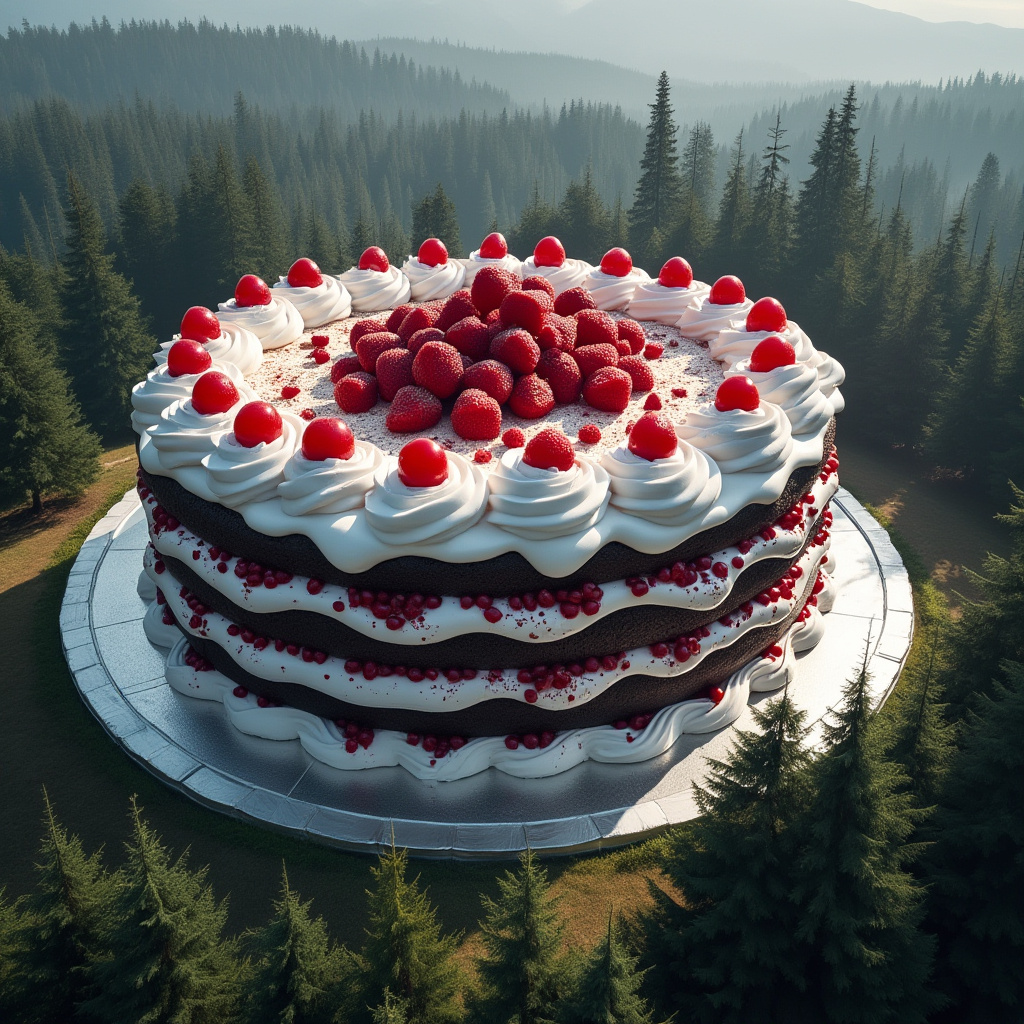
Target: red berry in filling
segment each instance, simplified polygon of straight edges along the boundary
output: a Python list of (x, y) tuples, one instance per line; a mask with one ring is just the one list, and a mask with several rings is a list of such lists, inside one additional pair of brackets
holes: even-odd
[(170, 376), (174, 378), (185, 375), (202, 373), (211, 367), (212, 361), (210, 354), (200, 342), (194, 340), (180, 339), (172, 344), (168, 352), (167, 365), (167, 370)]
[(504, 259), (508, 254), (508, 248), (506, 240), (500, 232), (492, 232), (485, 237), (480, 245), (479, 254), (482, 259)]
[(261, 443), (271, 443), (282, 435), (282, 419), (277, 410), (267, 402), (253, 401), (244, 405), (235, 416), (233, 430), (237, 443), (246, 448), (252, 448)]
[(192, 404), (195, 411), (202, 415), (209, 415), (228, 412), (239, 400), (239, 394), (235, 385), (227, 375), (217, 371), (212, 371), (202, 375), (192, 388)]
[(586, 309), (596, 309), (596, 303), (589, 291), (582, 287), (578, 286), (560, 293), (555, 299), (554, 310), (559, 315), (568, 317)]
[(707, 301), (714, 305), (735, 305), (743, 302), (745, 298), (745, 290), (742, 282), (738, 277), (727, 275), (720, 278), (713, 284)]
[(688, 288), (693, 280), (693, 273), (690, 265), (683, 257), (673, 256), (663, 266), (659, 274), (658, 281), (663, 287), (682, 288)]
[(482, 390), (470, 389), (463, 392), (456, 401), (452, 409), (451, 416), (452, 427), (459, 436), (467, 440), (491, 440), (499, 436), (501, 429), (501, 410), (497, 401)]
[(414, 381), (440, 399), (449, 398), (458, 388), (463, 376), (463, 364), (458, 350), (444, 342), (431, 341), (422, 346), (416, 354), (412, 366), (412, 373)]
[(604, 411), (619, 413), (626, 409), (632, 389), (632, 379), (626, 371), (613, 367), (606, 366), (596, 371), (586, 379), (583, 388), (584, 399), (591, 407)]
[(408, 487), (427, 487), (438, 486), (448, 478), (448, 460), (444, 449), (432, 439), (420, 437), (408, 442), (401, 450), (398, 457), (398, 475), (402, 482)]
[(323, 284), (323, 278), (319, 267), (313, 260), (304, 257), (295, 261), (290, 268), (287, 277), (288, 284), (293, 287), (302, 287), (315, 288)]
[(193, 306), (187, 310), (181, 322), (180, 333), (182, 338), (197, 341), (203, 343), (218, 338), (221, 333), (221, 327), (217, 316), (208, 308), (200, 306)]
[(508, 404), (514, 413), (524, 419), (538, 419), (548, 414), (555, 407), (555, 399), (551, 386), (536, 374), (530, 373), (516, 381)]
[(425, 388), (407, 384), (396, 393), (386, 418), (387, 429), (395, 433), (410, 433), (429, 429), (439, 422), (443, 412), (440, 400)]
[(445, 265), (448, 260), (448, 254), (447, 247), (440, 239), (432, 237), (427, 239), (420, 245), (417, 257), (420, 263), (432, 267)]
[(755, 302), (748, 313), (746, 321), (746, 331), (751, 333), (765, 331), (776, 332), (785, 330), (787, 325), (787, 316), (784, 308), (778, 300), (770, 297), (764, 297)]
[(303, 432), (301, 448), (304, 458), (313, 461), (322, 461), (326, 459), (335, 459), (348, 460), (356, 450), (352, 431), (341, 419), (333, 417), (321, 417), (309, 423)]
[(670, 457), (677, 450), (678, 440), (671, 420), (663, 413), (647, 412), (635, 423), (629, 435), (628, 449), (636, 455), (649, 461)]
[(360, 413), (368, 411), (376, 404), (378, 397), (378, 387), (376, 378), (369, 373), (357, 372), (344, 377), (335, 385), (334, 392), (335, 400), (341, 410), (350, 414)]
[(523, 462), (532, 467), (542, 469), (552, 469), (565, 472), (572, 468), (575, 463), (575, 452), (571, 440), (561, 431), (556, 428), (547, 428), (533, 437), (527, 445), (523, 457)]
[(753, 411), (759, 407), (760, 401), (758, 390), (750, 378), (742, 375), (728, 377), (719, 387), (715, 399), (715, 406), (719, 411), (724, 412), (734, 410)]
[(262, 279), (255, 275), (247, 274), (240, 278), (236, 287), (234, 295), (237, 306), (242, 308), (268, 305), (272, 298), (270, 289)]
[(556, 236), (546, 236), (537, 243), (534, 250), (534, 259), (536, 266), (559, 267), (564, 263), (566, 256), (565, 248)]
[(379, 246), (369, 246), (361, 255), (358, 264), (359, 270), (372, 270), (380, 272), (386, 272), (390, 267), (387, 255)]
[(602, 435), (599, 427), (595, 424), (586, 424), (578, 430), (578, 437), (581, 442), (588, 444), (595, 444), (601, 441)]
[(631, 256), (626, 250), (620, 247), (615, 247), (606, 252), (601, 261), (600, 270), (608, 276), (625, 277), (632, 271), (633, 267)]
[(755, 372), (768, 372), (782, 366), (794, 365), (796, 361), (795, 350), (791, 344), (777, 335), (773, 334), (764, 339), (754, 348), (750, 360), (750, 369)]

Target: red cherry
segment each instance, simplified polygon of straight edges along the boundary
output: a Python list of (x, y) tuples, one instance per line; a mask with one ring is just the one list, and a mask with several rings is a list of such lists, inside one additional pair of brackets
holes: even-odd
[(191, 400), (194, 411), (202, 415), (208, 415), (224, 413), (231, 409), (239, 400), (239, 393), (233, 381), (224, 373), (212, 371), (202, 375), (193, 387)]
[(728, 275), (719, 278), (713, 285), (708, 298), (709, 303), (715, 305), (735, 305), (743, 302), (745, 298), (745, 291), (742, 281), (737, 277)]
[(754, 348), (750, 360), (750, 369), (755, 372), (767, 372), (782, 366), (794, 365), (796, 361), (795, 349), (791, 344), (777, 335), (773, 334), (764, 339)]
[(693, 272), (689, 263), (681, 257), (676, 256), (669, 259), (661, 269), (658, 280), (663, 287), (683, 288), (689, 287), (693, 280)]
[(167, 367), (169, 375), (174, 378), (188, 374), (199, 374), (210, 368), (212, 361), (210, 354), (200, 342), (187, 339), (181, 339), (173, 343), (168, 352)]
[(289, 285), (293, 287), (306, 287), (313, 288), (321, 286), (324, 281), (319, 267), (313, 260), (304, 257), (295, 261), (289, 270), (287, 278)]
[(358, 264), (359, 270), (372, 270), (380, 272), (385, 272), (389, 270), (390, 266), (386, 253), (379, 246), (370, 246), (361, 254)]
[(722, 412), (734, 410), (752, 411), (758, 408), (760, 403), (759, 393), (754, 383), (745, 375), (729, 376), (719, 387), (715, 399), (715, 407)]
[(534, 252), (535, 266), (559, 267), (564, 263), (566, 256), (564, 247), (558, 238), (554, 236), (546, 236), (537, 243)]
[(243, 308), (267, 305), (272, 301), (271, 291), (265, 282), (255, 275), (248, 274), (239, 279), (234, 294), (236, 305)]
[(479, 251), (480, 257), (486, 259), (492, 259), (496, 260), (505, 258), (508, 254), (508, 247), (505, 237), (499, 232), (492, 232), (485, 237), (481, 243)]
[(764, 297), (755, 302), (748, 313), (746, 323), (746, 331), (751, 333), (765, 331), (776, 332), (785, 330), (787, 326), (787, 316), (784, 308), (778, 300), (770, 297)]
[(420, 246), (418, 252), (418, 260), (425, 265), (432, 267), (445, 265), (448, 260), (448, 252), (444, 243), (439, 238), (428, 238)]
[(616, 247), (609, 250), (602, 258), (600, 266), (601, 271), (609, 276), (626, 277), (632, 270), (633, 266), (630, 254), (624, 248)]
[(253, 401), (244, 405), (235, 416), (233, 428), (236, 441), (243, 447), (252, 448), (261, 443), (269, 443), (279, 438), (282, 433), (282, 419), (277, 410), (267, 402)]
[(398, 474), (401, 481), (408, 487), (428, 487), (440, 485), (448, 478), (448, 460), (444, 449), (436, 442), (429, 438), (421, 437), (408, 442), (400, 451), (398, 458)]
[(193, 306), (186, 311), (181, 323), (180, 333), (182, 338), (198, 341), (202, 343), (218, 338), (221, 333), (220, 323), (216, 315), (206, 307), (198, 306)]
[(670, 457), (677, 449), (677, 435), (670, 419), (665, 414), (656, 412), (647, 412), (635, 423), (629, 434), (628, 447), (631, 452), (649, 461)]
[(348, 460), (355, 451), (353, 432), (341, 419), (333, 417), (319, 417), (309, 423), (303, 433), (301, 449), (304, 457), (312, 461), (322, 461), (328, 459)]

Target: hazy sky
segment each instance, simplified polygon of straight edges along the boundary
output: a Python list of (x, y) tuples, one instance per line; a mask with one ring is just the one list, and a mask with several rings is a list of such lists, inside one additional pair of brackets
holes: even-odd
[(859, 0), (871, 6), (904, 13), (930, 21), (955, 21), (988, 22), (1009, 27), (1024, 27), (1024, 0)]

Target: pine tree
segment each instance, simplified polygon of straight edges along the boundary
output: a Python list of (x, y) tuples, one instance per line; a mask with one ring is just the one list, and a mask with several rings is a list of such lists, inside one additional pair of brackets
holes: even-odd
[(0, 493), (5, 500), (20, 501), (30, 495), (35, 512), (41, 511), (43, 493), (52, 492), (75, 496), (98, 476), (101, 449), (97, 438), (82, 421), (78, 407), (71, 395), (68, 380), (56, 364), (53, 346), (40, 331), (30, 310), (13, 300), (4, 282), (0, 280)]
[(650, 263), (646, 246), (655, 230), (665, 236), (671, 226), (670, 219), (676, 215), (681, 192), (681, 183), (676, 144), (677, 129), (670, 100), (670, 86), (667, 72), (663, 71), (658, 79), (655, 102), (650, 105), (651, 116), (648, 124), (645, 150), (640, 163), (640, 178), (635, 191), (633, 205), (629, 212), (631, 242), (638, 262)]
[(407, 1004), (402, 1000), (394, 996), (389, 989), (385, 989), (382, 1002), (374, 1008), (372, 1016), (372, 1024), (408, 1024)]
[(499, 895), (497, 901), (485, 896), (483, 903), (487, 918), (480, 925), (485, 953), (477, 965), (484, 993), (471, 1014), (474, 1021), (490, 1021), (496, 1024), (542, 1024), (556, 1016), (564, 988), (563, 979), (562, 926), (558, 919), (557, 898), (550, 895), (546, 872), (529, 849), (521, 856), (518, 870), (498, 878)]
[(37, 870), (37, 886), (24, 902), (13, 973), (12, 1011), (18, 1021), (31, 1022), (72, 1021), (89, 991), (87, 967), (91, 959), (103, 957), (102, 935), (105, 917), (120, 884), (118, 877), (109, 875), (102, 866), (99, 852), (87, 856), (78, 837), (69, 835), (57, 821), (45, 791), (44, 833)]
[[(274, 282), (278, 276), (287, 273), (289, 248), (285, 221), (276, 187), (264, 173), (255, 156), (250, 156), (246, 161), (242, 185), (246, 202), (251, 213), (252, 227), (250, 272), (255, 273), (270, 283)], [(332, 262), (323, 265), (333, 272), (336, 264)]]
[(556, 232), (567, 252), (597, 265), (608, 248), (611, 230), (611, 216), (594, 183), (592, 171), (588, 165), (582, 178), (569, 183), (558, 207)]
[(952, 1024), (982, 1024), (1019, 1018), (1024, 997), (1024, 823), (1019, 810), (1024, 804), (1024, 752), (1020, 740), (1024, 732), (1024, 663), (1004, 661), (999, 681), (989, 687), (991, 695), (983, 698), (963, 742), (962, 752), (948, 775), (948, 784), (937, 818), (938, 841), (927, 857), (930, 897), (929, 920), (939, 939), (936, 976), (950, 1000), (949, 1010), (939, 1018)]
[(330, 1024), (335, 1010), (332, 997), (337, 986), (346, 981), (343, 959), (339, 950), (330, 941), (324, 921), (310, 914), (311, 902), (302, 903), (298, 894), (291, 889), (286, 870), (283, 866), (281, 892), (274, 904), (274, 916), (264, 928), (247, 936), (252, 968), (243, 991), (243, 1005), (247, 1024)]
[(113, 257), (107, 253), (102, 225), (94, 203), (89, 199), (73, 174), (69, 172), (66, 217), (68, 226), (63, 295), (64, 314), (61, 335), (61, 354), (71, 376), (75, 394), (89, 424), (105, 438), (126, 437), (129, 427), (131, 387), (146, 374), (156, 342), (145, 328), (138, 301), (124, 278), (113, 269)]
[(950, 223), (944, 242), (939, 247), (935, 270), (935, 283), (940, 300), (944, 326), (949, 335), (949, 357), (956, 360), (966, 343), (970, 323), (966, 320), (967, 292), (969, 282), (964, 242), (966, 231), (966, 216), (965, 211), (967, 196), (966, 191), (958, 211)]
[(305, 218), (302, 245), (302, 253), (318, 264), (324, 272), (329, 273), (335, 268), (341, 268), (341, 254), (336, 240), (323, 217), (311, 206)]
[(371, 869), (376, 887), (369, 892), (367, 939), (358, 957), (361, 974), (358, 987), (359, 1004), (352, 1010), (357, 1019), (366, 1013), (364, 1008), (377, 1007), (386, 1002), (386, 992), (403, 1000), (409, 1024), (443, 1024), (463, 1018), (458, 1000), (463, 982), (462, 970), (453, 957), (460, 938), (455, 935), (443, 935), (426, 893), (420, 890), (419, 879), (407, 880), (408, 854), (392, 846), (381, 855), (377, 865)]
[(206, 868), (191, 872), (186, 863), (187, 853), (175, 861), (144, 820), (133, 796), (130, 811), (132, 838), (126, 845), (127, 859), (124, 881), (110, 909), (109, 926), (102, 939), (111, 956), (93, 958), (88, 977), (96, 994), (82, 1006), (86, 1016), (103, 1021), (165, 1021), (177, 1024), (219, 1024), (232, 1016), (236, 1002), (240, 966), (235, 955), (235, 943), (223, 935), (227, 914), (224, 903), (217, 903), (206, 880)]
[(837, 116), (834, 106), (829, 110), (818, 136), (810, 160), (813, 170), (808, 179), (803, 182), (796, 204), (796, 233), (795, 268), (807, 285), (812, 284), (820, 269), (831, 265), (834, 254), (830, 233), (833, 229), (834, 209), (832, 205), (835, 193)]
[(426, 196), (413, 207), (412, 247), (415, 252), (426, 238), (432, 237), (439, 238), (445, 245), (451, 258), (461, 257), (463, 253), (455, 204), (446, 194), (439, 181), (434, 192)]
[(656, 911), (646, 924), (649, 957), (656, 966), (649, 979), (664, 1009), (682, 1008), (700, 1020), (719, 1022), (774, 1022), (800, 1020), (806, 978), (793, 939), (798, 917), (790, 896), (793, 884), (792, 861), (799, 851), (793, 823), (809, 805), (808, 753), (804, 746), (804, 717), (786, 692), (760, 709), (753, 709), (757, 731), (738, 731), (728, 761), (711, 763), (707, 783), (694, 790), (701, 817), (675, 840), (664, 870), (684, 898), (683, 905), (656, 891)]
[(222, 292), (232, 294), (239, 278), (244, 274), (252, 272), (252, 263), (254, 256), (254, 227), (253, 210), (239, 180), (233, 158), (223, 146), (219, 146), (210, 173), (207, 212), (211, 219), (207, 226), (206, 236), (210, 245), (216, 284)]
[(783, 282), (792, 244), (792, 201), (788, 180), (784, 172), (789, 159), (784, 152), (790, 148), (782, 139), (786, 132), (781, 123), (781, 112), (777, 112), (775, 125), (768, 131), (770, 143), (762, 153), (760, 173), (753, 191), (750, 217), (742, 247), (751, 258), (750, 268), (744, 272), (744, 279), (748, 289), (754, 294), (774, 294)]
[(593, 950), (584, 967), (574, 993), (568, 998), (566, 1007), (559, 1015), (559, 1024), (652, 1024), (652, 1014), (647, 1001), (639, 991), (645, 971), (638, 969), (639, 960), (626, 949), (616, 934), (612, 915), (610, 911), (606, 935)]
[(520, 215), (518, 223), (510, 229), (507, 239), (510, 251), (521, 252), (531, 252), (540, 239), (554, 233), (558, 228), (557, 220), (558, 216), (556, 208), (542, 200), (538, 183), (534, 181), (530, 198)]
[(750, 197), (746, 177), (743, 146), (743, 129), (741, 129), (734, 144), (733, 159), (720, 202), (714, 238), (707, 261), (717, 273), (723, 274), (744, 263), (741, 242), (746, 231), (750, 212)]
[(20, 1005), (20, 965), (23, 953), (22, 940), (26, 932), (22, 909), (24, 904), (23, 898), (13, 902), (7, 900), (5, 889), (0, 888), (0, 1020), (15, 1020), (22, 1009)]
[(872, 715), (868, 673), (865, 666), (845, 687), (840, 705), (824, 728), (824, 752), (814, 768), (816, 791), (810, 807), (796, 827), (801, 839), (792, 894), (798, 955), (806, 985), (804, 1004), (807, 1020), (871, 1024), (923, 1022), (936, 1002), (927, 986), (934, 942), (920, 930), (923, 891), (908, 870), (921, 851), (907, 842), (920, 815), (913, 810), (901, 769), (888, 758), (883, 727)]
[(715, 170), (716, 150), (710, 125), (699, 120), (691, 130), (681, 161), (681, 194), (676, 227), (670, 236), (668, 248), (673, 252), (687, 254), (690, 259), (702, 257), (711, 242), (713, 231), (711, 210), (715, 185)]
[(990, 151), (984, 159), (978, 174), (970, 189), (967, 212), (968, 223), (976, 239), (980, 241), (988, 237), (994, 227), (997, 200), (1002, 178), (998, 157)]

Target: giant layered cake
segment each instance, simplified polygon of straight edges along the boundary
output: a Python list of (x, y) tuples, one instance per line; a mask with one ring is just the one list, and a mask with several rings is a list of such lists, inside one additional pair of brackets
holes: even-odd
[(153, 603), (145, 620), (149, 639), (168, 650), (167, 681), (182, 694), (221, 701), (237, 729), (269, 739), (298, 739), (311, 755), (342, 770), (400, 764), (418, 777), (453, 781), (492, 767), (524, 778), (551, 775), (589, 759), (627, 764), (665, 753), (682, 733), (713, 731), (736, 719), (752, 691), (775, 689), (792, 677), (795, 653), (817, 643), (832, 596), (829, 555), (830, 500), (838, 486), (834, 436), (843, 374), (771, 297), (752, 302), (735, 276), (704, 285), (677, 256), (652, 279), (616, 248), (596, 267), (567, 257), (557, 238), (542, 239), (529, 259), (518, 261), (496, 233), (466, 260), (449, 259), (442, 242), (431, 238), (398, 269), (374, 246), (353, 269), (332, 278), (302, 258), (272, 288), (250, 274), (218, 309), (190, 308), (178, 336), (160, 347), (153, 372), (133, 390), (133, 423), (139, 436), (139, 487), (151, 533), (139, 592)]

